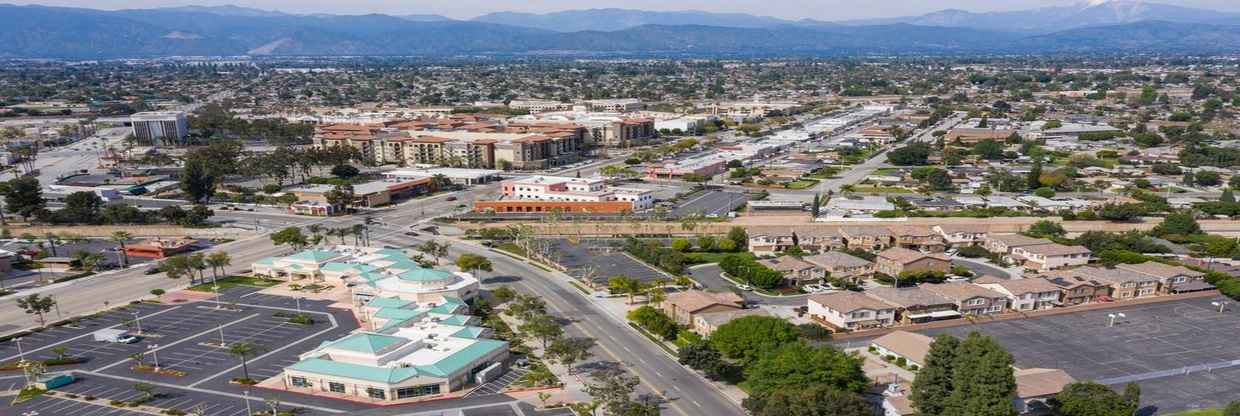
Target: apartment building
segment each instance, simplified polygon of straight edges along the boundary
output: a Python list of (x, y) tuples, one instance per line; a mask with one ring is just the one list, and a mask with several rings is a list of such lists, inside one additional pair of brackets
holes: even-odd
[(1055, 243), (1023, 246), (1013, 248), (1010, 254), (1012, 258), (1020, 262), (1025, 268), (1037, 271), (1045, 271), (1068, 267), (1088, 264), (1091, 257), (1091, 251), (1083, 246), (1068, 246)]
[(1062, 289), (1045, 278), (1032, 277), (1023, 279), (1003, 279), (990, 276), (985, 276), (972, 281), (977, 285), (1006, 295), (1008, 308), (1018, 311), (1025, 311), (1049, 309), (1059, 305)]
[(933, 226), (932, 229), (938, 233), (947, 245), (954, 246), (971, 246), (979, 244), (986, 240), (989, 230), (989, 226), (982, 224), (943, 224)]
[(527, 111), (531, 113), (536, 113), (560, 111), (567, 111), (572, 110), (574, 104), (550, 100), (540, 100), (531, 99), (527, 100), (513, 100), (508, 103), (508, 107), (514, 109)]
[(956, 304), (956, 309), (962, 316), (981, 316), (1001, 313), (1006, 306), (1007, 298), (1005, 294), (970, 283), (951, 283), (931, 284), (927, 283), (918, 286), (935, 293), (948, 299)]
[(825, 274), (830, 277), (847, 279), (858, 281), (873, 274), (874, 270), (874, 263), (862, 258), (838, 251), (829, 251), (821, 254), (805, 257), (803, 260), (808, 263), (815, 265), (822, 269)]
[(1204, 281), (1205, 274), (1180, 266), (1174, 266), (1156, 262), (1146, 262), (1138, 264), (1117, 264), (1116, 269), (1158, 278), (1160, 294), (1168, 294), (1192, 292), (1212, 289), (1215, 287)]
[(827, 294), (820, 294), (809, 296), (807, 303), (808, 313), (811, 319), (832, 329), (849, 331), (884, 327), (892, 325), (895, 321), (897, 307), (882, 301), (858, 292), (845, 291)]
[(844, 239), (836, 227), (817, 227), (796, 229), (780, 226), (752, 226), (746, 228), (749, 235), (749, 250), (756, 255), (762, 256), (775, 255), (795, 245), (808, 252), (815, 253), (844, 248)]
[(773, 259), (768, 259), (758, 260), (758, 263), (783, 274), (786, 280), (790, 281), (793, 285), (798, 286), (803, 284), (817, 282), (822, 280), (826, 274), (823, 268), (793, 256), (783, 256)]
[(621, 99), (606, 99), (584, 100), (581, 104), (585, 106), (588, 111), (601, 112), (610, 112), (621, 113), (636, 112), (642, 110), (643, 104), (640, 99), (634, 98), (625, 98)]
[(937, 232), (926, 226), (895, 225), (889, 227), (892, 233), (897, 246), (915, 250), (934, 252), (942, 252), (945, 248), (945, 244), (941, 235)]
[(857, 250), (876, 251), (885, 249), (894, 245), (895, 236), (891, 230), (886, 227), (876, 226), (846, 226), (840, 228), (840, 233), (846, 242), (846, 246), (850, 249)]
[(1155, 276), (1115, 269), (1109, 269), (1098, 267), (1087, 266), (1075, 269), (1076, 272), (1108, 285), (1110, 290), (1109, 298), (1117, 300), (1124, 300), (1154, 296), (1158, 294), (1160, 278)]
[(887, 303), (898, 307), (897, 321), (906, 324), (921, 323), (945, 319), (959, 318), (961, 314), (956, 309), (955, 301), (921, 287), (906, 287), (900, 288), (881, 287), (866, 290), (865, 294)]
[(1064, 306), (1071, 306), (1089, 303), (1110, 296), (1110, 284), (1095, 279), (1077, 269), (1057, 270), (1046, 273), (1042, 276), (1050, 283), (1056, 285), (1060, 290), (1059, 305)]
[[(579, 161), (585, 148), (583, 128), (512, 129), (520, 132), (511, 132), (505, 127), (487, 123), (436, 125), (422, 123), (404, 122), (389, 127), (380, 125), (333, 125), (317, 127), (314, 139), (315, 147), (349, 146), (358, 150), (363, 156), (379, 164), (417, 165), (421, 164), (471, 168), (497, 168), (523, 170), (545, 169)], [(403, 130), (399, 128), (424, 128), (428, 127), (455, 129), (439, 131)]]
[(930, 254), (899, 247), (893, 247), (878, 253), (875, 262), (875, 271), (890, 276), (897, 276), (905, 272), (931, 272), (946, 273), (950, 271), (950, 259), (939, 253)]

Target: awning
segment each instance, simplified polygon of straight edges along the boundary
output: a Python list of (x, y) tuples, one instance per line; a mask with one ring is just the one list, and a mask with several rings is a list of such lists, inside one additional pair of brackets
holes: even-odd
[(944, 310), (942, 311), (937, 311), (925, 313), (907, 315), (907, 317), (911, 319), (934, 318), (938, 319), (939, 318), (958, 317), (962, 315), (959, 312), (954, 310)]

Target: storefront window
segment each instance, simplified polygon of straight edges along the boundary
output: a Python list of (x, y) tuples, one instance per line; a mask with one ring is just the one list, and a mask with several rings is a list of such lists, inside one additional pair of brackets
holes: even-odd
[(345, 385), (341, 383), (333, 382), (329, 382), (328, 385), (329, 391), (336, 393), (345, 393)]
[(306, 378), (302, 377), (291, 377), (290, 380), (292, 385), (298, 387), (310, 387), (310, 384)]
[(367, 388), (367, 393), (370, 398), (379, 399), (386, 399), (386, 393), (384, 389), (375, 388), (371, 387), (372, 388)]
[(427, 385), (401, 388), (397, 389), (397, 399), (401, 399), (422, 396), (440, 394), (440, 384), (433, 384), (431, 385)]

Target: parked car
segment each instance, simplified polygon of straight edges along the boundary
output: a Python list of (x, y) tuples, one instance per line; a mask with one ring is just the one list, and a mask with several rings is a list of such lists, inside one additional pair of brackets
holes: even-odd
[(145, 275), (152, 275), (157, 274), (161, 272), (160, 268), (156, 266), (152, 266), (145, 269), (144, 272)]
[(458, 198), (455, 196), (450, 196), (446, 198), (446, 201), (456, 201)]
[(749, 285), (741, 284), (735, 286), (742, 291), (752, 291), (753, 287)]

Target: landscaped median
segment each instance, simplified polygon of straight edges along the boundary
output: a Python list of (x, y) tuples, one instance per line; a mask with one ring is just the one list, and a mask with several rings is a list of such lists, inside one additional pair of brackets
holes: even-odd
[(255, 277), (235, 275), (230, 277), (221, 278), (211, 282), (196, 285), (186, 288), (189, 290), (203, 292), (214, 292), (217, 286), (221, 290), (239, 286), (247, 286), (265, 288), (271, 287), (284, 282), (277, 280), (267, 279)]

